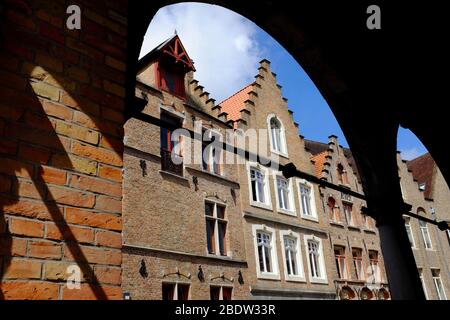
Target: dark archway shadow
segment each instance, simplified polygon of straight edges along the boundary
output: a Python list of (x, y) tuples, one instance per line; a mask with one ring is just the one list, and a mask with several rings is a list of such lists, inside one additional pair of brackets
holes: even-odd
[[(90, 115), (93, 102), (81, 97), (80, 88), (75, 88), (66, 84), (67, 78), (58, 72), (48, 71), (48, 77), (41, 78), (32, 73), (36, 67), (42, 67), (36, 63), (30, 68), (22, 70), (23, 74), (21, 78), (0, 86), (0, 106), (11, 111), (0, 115), (0, 121), (3, 126), (3, 133), (0, 127), (0, 139), (27, 145), (42, 146), (58, 157), (58, 165), (34, 159), (17, 160), (17, 154), (0, 154), (0, 161), (5, 161), (9, 163), (6, 169), (0, 169), (0, 174), (4, 174), (11, 181), (11, 188), (0, 194), (0, 257), (4, 264), (0, 268), (0, 300), (7, 298), (2, 289), (3, 278), (9, 267), (12, 256), (13, 236), (9, 230), (11, 217), (15, 217), (14, 212), (9, 212), (9, 207), (19, 203), (22, 198), (18, 189), (19, 180), (23, 178), (31, 181), (38, 191), (39, 197), (62, 236), (63, 240), (75, 262), (79, 267), (84, 277), (88, 279), (88, 283), (97, 300), (108, 300), (107, 295), (96, 277), (87, 257), (83, 252), (71, 228), (65, 220), (64, 215), (42, 175), (43, 169), (43, 164), (70, 172), (75, 172), (69, 155), (70, 145), (63, 143), (58, 135), (43, 106), (44, 101), (50, 101), (45, 97), (38, 97), (30, 84), (51, 81), (51, 85), (58, 87), (67, 92), (77, 109), (88, 117), (118, 155), (123, 158), (123, 146), (107, 134), (112, 132), (120, 136), (123, 129), (121, 123), (114, 126), (94, 116)], [(20, 10), (33, 20), (33, 11), (26, 1), (19, 2), (9, 2), (6, 6), (0, 7), (0, 52), (7, 58), (13, 61), (18, 53), (23, 54), (26, 60), (30, 50), (39, 49), (50, 57), (66, 47), (49, 42), (44, 38), (38, 39), (35, 35), (17, 27), (2, 16), (9, 10)], [(107, 103), (114, 98), (109, 95), (100, 95), (95, 103)], [(55, 58), (64, 61), (65, 67), (70, 63), (55, 55)], [(89, 33), (89, 25), (82, 32)], [(28, 42), (34, 49), (27, 48)], [(59, 12), (61, 17), (66, 13)], [(95, 64), (95, 60), (90, 63)]]

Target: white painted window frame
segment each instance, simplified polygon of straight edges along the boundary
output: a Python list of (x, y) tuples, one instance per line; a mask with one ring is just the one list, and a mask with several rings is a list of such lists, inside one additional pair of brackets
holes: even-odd
[[(304, 270), (303, 258), (302, 256), (301, 235), (290, 230), (280, 230), (280, 242), (282, 245), (282, 254), (284, 270), (285, 277), (286, 281), (297, 282), (306, 282), (306, 278)], [(286, 253), (284, 241), (286, 237), (296, 240), (296, 260), (298, 275), (289, 275), (288, 272), (286, 262)]]
[[(322, 284), (328, 284), (327, 274), (327, 270), (324, 257), (324, 253), (322, 239), (319, 238), (313, 235), (305, 235), (304, 238), (304, 244), (306, 251), (307, 255), (307, 261), (310, 281), (311, 283)], [(311, 264), (309, 254), (309, 249), (308, 245), (309, 241), (314, 241), (318, 243), (319, 249), (318, 248), (319, 256), (319, 266), (321, 274), (321, 277), (313, 277), (312, 275)]]
[[(288, 152), (287, 144), (286, 140), (285, 127), (283, 123), (279, 117), (275, 114), (273, 113), (268, 115), (267, 120), (267, 125), (271, 152), (287, 158), (289, 157)], [(272, 134), (271, 123), (271, 119), (276, 118), (278, 122), (279, 122), (281, 127), (280, 130), (280, 138), (281, 146), (280, 150), (275, 149), (275, 144), (273, 140)]]
[[(257, 277), (259, 279), (276, 280), (280, 280), (280, 276), (278, 258), (277, 250), (276, 231), (275, 229), (264, 225), (252, 225), (252, 231), (254, 246)], [(271, 254), (272, 272), (261, 272), (259, 264), (259, 259), (257, 233), (260, 232), (270, 234), (271, 250)]]
[[(314, 185), (304, 179), (296, 179), (297, 192), (299, 201), (300, 215), (303, 219), (312, 220), (310, 221), (318, 222), (319, 220), (317, 212), (316, 203), (316, 197)], [(304, 185), (310, 188), (310, 207), (312, 215), (308, 215), (304, 214), (303, 206), (302, 202), (301, 187), (300, 185)]]

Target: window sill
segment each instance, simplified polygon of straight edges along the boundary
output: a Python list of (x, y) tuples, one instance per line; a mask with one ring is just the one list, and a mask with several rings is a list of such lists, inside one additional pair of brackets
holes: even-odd
[(223, 175), (218, 175), (213, 173), (209, 171), (204, 170), (190, 166), (186, 166), (185, 168), (189, 170), (190, 170), (203, 174), (228, 182), (234, 184), (240, 184), (236, 181), (234, 181), (227, 178)]
[(328, 280), (326, 279), (311, 279), (311, 284), (322, 284), (326, 285), (328, 284)]
[(361, 231), (361, 228), (357, 226), (352, 225), (348, 225), (348, 228), (352, 230), (359, 231)]
[(252, 201), (251, 201), (250, 205), (254, 207), (255, 207), (267, 210), (272, 212), (273, 210), (272, 206), (270, 205), (265, 204)]
[(280, 214), (286, 215), (292, 217), (297, 217), (297, 213), (294, 211), (290, 211), (278, 208), (277, 207), (277, 212)]
[(189, 181), (188, 179), (183, 176), (181, 176), (171, 172), (162, 170), (159, 170), (159, 173), (163, 175), (167, 175), (172, 177), (180, 179), (184, 181)]
[(367, 233), (377, 234), (375, 233), (377, 232), (373, 229), (363, 228), (363, 231)]
[(336, 226), (341, 228), (345, 228), (346, 227), (342, 224), (344, 223), (334, 221), (330, 221), (330, 225)]
[(306, 220), (314, 222), (319, 223), (319, 219), (317, 217), (313, 217), (305, 215), (301, 215), (301, 219), (302, 218)]
[(286, 153), (282, 153), (284, 152), (277, 151), (273, 149), (271, 149), (271, 153), (273, 153), (286, 159), (289, 159), (289, 155)]
[(290, 276), (286, 276), (286, 279), (284, 279), (288, 282), (302, 283), (306, 283), (307, 282), (305, 278), (303, 277), (297, 276), (299, 277)]
[(258, 274), (257, 277), (258, 279), (265, 280), (269, 280), (280, 281), (280, 275), (278, 274), (269, 274), (265, 273), (267, 274)]

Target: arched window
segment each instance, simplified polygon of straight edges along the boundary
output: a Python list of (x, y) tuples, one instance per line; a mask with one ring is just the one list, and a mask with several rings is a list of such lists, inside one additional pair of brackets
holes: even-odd
[(281, 122), (275, 115), (271, 115), (268, 119), (269, 119), (268, 123), (270, 135), (271, 148), (272, 152), (280, 153), (281, 154), (286, 155), (287, 151), (285, 139), (285, 135), (284, 128)]
[(340, 213), (339, 207), (336, 204), (336, 202), (334, 198), (329, 196), (327, 206), (328, 204), (329, 216), (330, 220), (334, 222), (341, 222)]

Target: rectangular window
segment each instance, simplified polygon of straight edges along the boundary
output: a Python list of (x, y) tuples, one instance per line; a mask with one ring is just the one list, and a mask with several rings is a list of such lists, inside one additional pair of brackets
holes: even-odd
[(290, 186), (288, 180), (285, 179), (279, 176), (276, 179), (277, 190), (278, 204), (279, 208), (284, 210), (291, 211), (292, 209), (290, 201)]
[(271, 257), (271, 249), (272, 251), (271, 242), (271, 235), (267, 233), (261, 232), (257, 232), (257, 241), (258, 253), (259, 267), (261, 272), (264, 273), (270, 273), (273, 271)]
[(344, 212), (347, 222), (348, 225), (352, 226), (356, 226), (356, 225), (353, 213), (353, 206), (350, 204), (344, 203), (343, 206)]
[(426, 249), (432, 249), (432, 244), (428, 228), (427, 223), (421, 220), (419, 220), (419, 224), (422, 236), (424, 243)]
[(381, 281), (381, 272), (379, 264), (379, 256), (378, 251), (373, 250), (369, 250), (370, 269), (372, 280), (376, 282), (374, 283), (380, 283)]
[(252, 198), (254, 202), (263, 203), (261, 204), (266, 204), (266, 195), (265, 197), (266, 192), (265, 177), (264, 173), (257, 169), (253, 168), (250, 170), (251, 184)]
[(224, 300), (228, 301), (232, 299), (232, 294), (233, 288), (229, 287), (213, 286), (211, 286), (210, 290), (210, 294), (211, 300)]
[(415, 243), (414, 239), (410, 222), (410, 218), (408, 217), (404, 217), (405, 225), (405, 227), (411, 247), (413, 248), (415, 247)]
[(437, 294), (439, 300), (445, 300), (447, 299), (441, 278), (439, 269), (431, 269), (433, 280)]
[(428, 299), (428, 295), (424, 279), (423, 274), (423, 270), (422, 268), (418, 268), (418, 271), (424, 293), (426, 299)]
[(189, 284), (169, 283), (163, 283), (162, 286), (162, 299), (165, 300), (188, 300), (189, 298), (189, 292), (190, 286)]
[(217, 255), (226, 256), (227, 254), (226, 240), (227, 234), (227, 223), (225, 215), (225, 206), (215, 203), (209, 202), (205, 202), (206, 235), (207, 237), (207, 249), (209, 254), (213, 254)]
[(306, 216), (313, 217), (314, 215), (311, 206), (311, 188), (308, 186), (304, 184), (300, 184), (300, 188), (301, 206), (302, 214)]
[(356, 275), (356, 279), (359, 280), (363, 280), (365, 279), (363, 263), (362, 254), (362, 249), (357, 248), (353, 248), (352, 251), (353, 262), (354, 264)]
[[(161, 161), (161, 170), (173, 173), (182, 176), (183, 174), (183, 156), (180, 148), (175, 148), (183, 141), (181, 136), (176, 140), (174, 139), (173, 134), (174, 131), (182, 126), (180, 119), (170, 115), (162, 111), (160, 119), (165, 122), (169, 124), (170, 128), (165, 128), (161, 127), (160, 132)], [(172, 153), (176, 151), (173, 158), (177, 160), (175, 163), (172, 159)]]
[(319, 245), (316, 241), (310, 240), (307, 243), (308, 247), (308, 251), (309, 259), (311, 274), (312, 278), (321, 278), (322, 276), (322, 272), (320, 264), (320, 260)]
[(334, 249), (335, 258), (337, 271), (338, 273), (338, 277), (341, 279), (348, 279), (347, 267), (346, 260), (345, 252), (345, 248), (340, 246), (335, 246)]
[(287, 274), (290, 276), (298, 276), (299, 272), (297, 264), (298, 259), (297, 244), (297, 239), (285, 236), (284, 239), (284, 248), (285, 252), (286, 266)]
[(222, 173), (221, 163), (222, 155), (222, 151), (218, 146), (217, 148), (210, 145), (208, 140), (213, 141), (219, 133), (214, 132), (210, 130), (203, 129), (203, 137), (205, 141), (202, 142), (202, 168), (204, 171), (208, 171), (217, 175), (221, 175)]
[(184, 75), (182, 71), (175, 70), (167, 66), (161, 66), (158, 68), (159, 74), (159, 89), (165, 90), (179, 97), (184, 99), (185, 97), (184, 79)]

